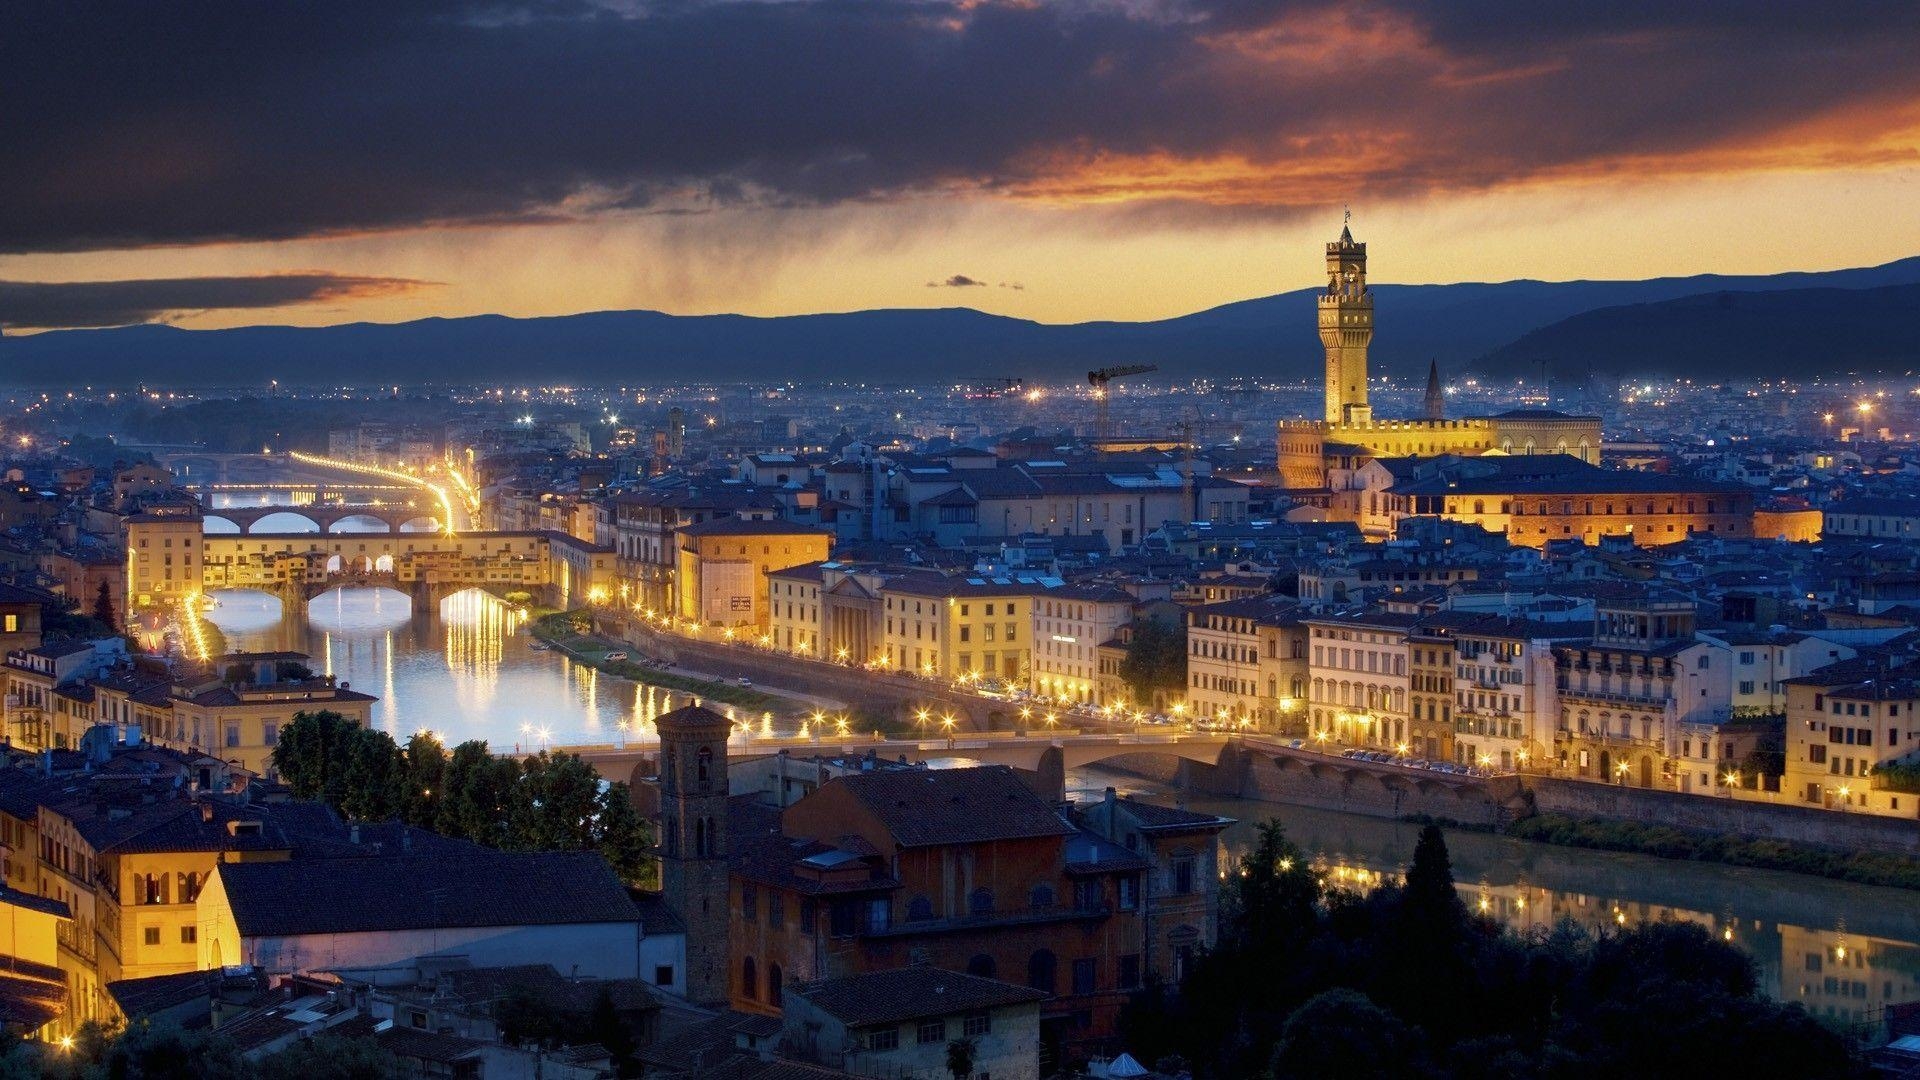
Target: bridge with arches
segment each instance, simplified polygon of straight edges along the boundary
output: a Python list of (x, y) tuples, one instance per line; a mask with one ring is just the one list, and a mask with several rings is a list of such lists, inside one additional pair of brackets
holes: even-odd
[[(298, 506), (264, 506), (208, 508), (202, 513), (203, 521), (223, 521), (233, 526), (240, 535), (251, 535), (260, 522), (268, 518), (289, 517), (303, 519), (314, 526), (315, 532), (323, 534), (381, 532), (397, 533), (442, 531), (446, 524), (440, 520), (438, 505), (432, 500), (422, 497), (391, 504), (313, 504)], [(378, 529), (358, 528), (342, 530), (340, 526), (349, 522), (372, 523), (383, 527)], [(269, 531), (273, 534), (286, 534), (281, 520)]]

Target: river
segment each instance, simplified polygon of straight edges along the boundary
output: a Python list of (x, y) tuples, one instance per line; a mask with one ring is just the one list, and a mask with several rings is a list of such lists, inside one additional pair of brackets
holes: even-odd
[[(1521, 929), (1552, 926), (1566, 917), (1591, 927), (1669, 918), (1699, 923), (1754, 955), (1764, 991), (1779, 999), (1803, 1003), (1814, 1015), (1838, 1024), (1878, 1021), (1883, 1005), (1920, 999), (1920, 894), (1786, 873), (1561, 847), (1466, 830), (1446, 835), (1456, 881), (1469, 906)], [(1222, 837), (1228, 860), (1236, 860), (1252, 845), (1257, 824), (1278, 817), (1292, 840), (1319, 860), (1337, 884), (1362, 890), (1397, 876), (1410, 860), (1419, 825), (1246, 799), (1193, 798), (1183, 802), (1164, 784), (1091, 766), (1068, 773), (1069, 796), (1077, 801), (1100, 798), (1105, 786), (1152, 801), (1237, 819)]]
[(380, 699), (373, 709), (372, 724), (403, 742), (417, 731), (432, 730), (450, 745), (469, 739), (486, 739), (494, 748), (531, 750), (574, 744), (653, 740), (655, 717), (687, 703), (687, 695), (604, 675), (555, 651), (538, 649), (515, 609), (476, 589), (450, 597), (436, 614), (415, 615), (407, 595), (388, 589), (350, 587), (315, 596), (306, 615), (284, 613), (276, 596), (253, 590), (221, 590), (212, 594), (217, 605), (205, 612), (235, 651), (296, 651), (310, 655), (310, 667)]

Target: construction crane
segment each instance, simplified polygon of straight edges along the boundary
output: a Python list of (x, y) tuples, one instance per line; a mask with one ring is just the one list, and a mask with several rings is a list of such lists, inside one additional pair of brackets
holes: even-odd
[(1107, 384), (1116, 379), (1157, 371), (1157, 365), (1127, 365), (1104, 368), (1088, 372), (1087, 377), (1097, 404), (1096, 440), (1103, 443), (1112, 437), (1110, 422)]

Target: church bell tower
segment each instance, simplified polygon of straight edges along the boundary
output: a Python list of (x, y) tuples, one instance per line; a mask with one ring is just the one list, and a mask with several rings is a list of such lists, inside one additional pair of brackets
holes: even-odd
[(726, 717), (695, 704), (666, 713), (656, 720), (661, 741), (659, 841), (663, 897), (680, 915), (686, 927), (686, 997), (698, 1003), (726, 1002), (729, 996), (729, 948), (728, 933), (729, 873), (727, 824), (728, 780), (727, 741), (732, 725)]
[(1371, 421), (1367, 379), (1367, 352), (1373, 332), (1373, 298), (1366, 281), (1366, 244), (1354, 241), (1348, 224), (1344, 224), (1339, 240), (1326, 244), (1328, 286), (1318, 299), (1318, 329), (1326, 354), (1326, 421), (1330, 424), (1364, 424)]

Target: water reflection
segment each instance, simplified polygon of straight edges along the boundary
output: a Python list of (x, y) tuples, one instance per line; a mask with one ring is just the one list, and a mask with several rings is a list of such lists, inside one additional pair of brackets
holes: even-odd
[[(1447, 837), (1458, 889), (1469, 906), (1522, 931), (1549, 929), (1566, 919), (1591, 928), (1634, 925), (1663, 918), (1696, 923), (1754, 955), (1763, 991), (1779, 999), (1800, 1002), (1816, 1015), (1839, 1024), (1876, 1023), (1885, 1004), (1920, 1000), (1920, 899), (1910, 891), (1862, 886), (1799, 875), (1558, 847), (1487, 834), (1453, 831)], [(1334, 886), (1363, 892), (1401, 878), (1419, 831), (1415, 825), (1251, 800), (1190, 799), (1187, 808), (1238, 819), (1223, 837), (1229, 866), (1252, 846), (1257, 824), (1278, 816), (1292, 840), (1313, 855)], [(1096, 799), (1105, 786), (1171, 805), (1176, 797), (1163, 786), (1089, 767), (1068, 774), (1071, 797)]]
[(415, 613), (407, 596), (393, 590), (357, 587), (330, 591), (312, 599), (306, 615), (284, 614), (276, 597), (256, 590), (220, 590), (207, 614), (237, 651), (305, 651), (317, 670), (380, 698), (373, 723), (402, 741), (420, 730), (434, 730), (450, 743), (480, 737), (499, 749), (655, 740), (655, 718), (688, 702), (687, 694), (603, 676), (557, 652), (536, 649), (519, 612), (488, 594), (471, 590), (448, 598), (437, 613)]

